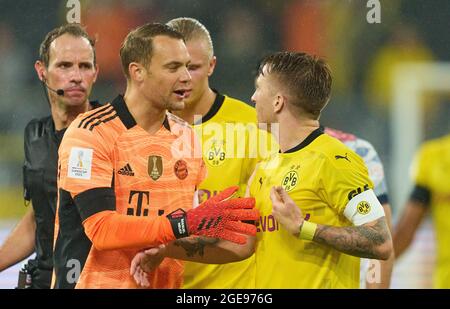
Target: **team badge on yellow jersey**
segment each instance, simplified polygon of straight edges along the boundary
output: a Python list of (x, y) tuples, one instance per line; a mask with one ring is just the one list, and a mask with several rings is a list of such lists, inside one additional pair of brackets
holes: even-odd
[(208, 148), (206, 148), (205, 156), (203, 157), (207, 160), (206, 161), (210, 166), (215, 167), (222, 165), (224, 162), (226, 157), (225, 148), (225, 144), (223, 140), (213, 140), (211, 146)]
[(299, 165), (295, 166), (291, 166), (291, 169), (283, 178), (281, 186), (288, 192), (295, 188), (299, 180), (299, 178), (297, 170), (298, 170), (300, 166)]

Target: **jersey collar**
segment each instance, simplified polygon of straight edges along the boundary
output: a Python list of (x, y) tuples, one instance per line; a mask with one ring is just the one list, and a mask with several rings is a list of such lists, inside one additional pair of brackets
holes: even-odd
[(216, 94), (216, 97), (209, 111), (200, 119), (193, 124), (196, 125), (207, 122), (209, 120), (215, 116), (218, 112), (222, 106), (225, 99), (225, 96), (221, 94), (216, 90), (212, 89)]
[(91, 101), (89, 102), (93, 110), (94, 109), (95, 109), (99, 107), (104, 106), (98, 102), (100, 101), (95, 100), (93, 101)]
[[(294, 147), (282, 153), (292, 153), (300, 150), (304, 148), (314, 141), (315, 139), (324, 133), (324, 128), (325, 127), (321, 126), (315, 130), (308, 135), (301, 143)], [(281, 154), (281, 149), (280, 152)]]
[[(112, 101), (111, 105), (113, 106), (116, 111), (119, 118), (128, 130), (129, 129), (130, 129), (137, 125), (136, 121), (135, 120), (131, 114), (124, 100), (124, 99), (123, 95), (119, 95)], [(169, 131), (170, 131), (170, 127), (168, 119), (167, 114), (166, 115), (163, 124), (165, 128)]]
[(135, 120), (129, 111), (129, 110), (124, 100), (123, 95), (118, 95), (112, 102), (111, 104), (114, 108), (116, 111), (119, 118), (125, 126), (127, 129), (131, 129), (133, 127), (137, 124)]

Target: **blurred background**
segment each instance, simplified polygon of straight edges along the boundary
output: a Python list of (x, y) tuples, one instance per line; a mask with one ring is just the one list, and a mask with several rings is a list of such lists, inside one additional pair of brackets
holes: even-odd
[[(88, 33), (97, 39), (97, 57), (100, 68), (100, 74), (91, 97), (105, 103), (124, 91), (125, 82), (122, 74), (118, 53), (122, 40), (131, 29), (146, 22), (165, 22), (176, 17), (184, 16), (197, 18), (210, 30), (218, 61), (211, 85), (222, 92), (248, 102), (253, 92), (254, 72), (258, 60), (268, 52), (283, 50), (304, 51), (324, 57), (332, 67), (334, 81), (332, 98), (321, 119), (322, 124), (352, 133), (370, 141), (376, 148), (385, 166), (395, 220), (409, 191), (409, 165), (415, 149), (423, 141), (450, 133), (450, 70), (445, 62), (450, 61), (450, 42), (448, 38), (450, 0), (381, 0), (381, 22), (370, 24), (366, 18), (369, 11), (366, 0), (215, 0), (99, 0), (95, 1), (81, 0), (81, 23), (87, 26)], [(48, 31), (66, 22), (68, 1), (42, 0), (0, 0), (0, 242), (26, 210), (22, 196), (23, 131), (29, 120), (49, 115), (49, 108), (33, 66), (38, 56), (39, 45)], [(425, 222), (411, 250), (399, 261), (394, 272), (393, 288), (431, 287), (431, 271), (434, 262), (432, 224)], [(0, 274), (0, 288), (11, 288), (16, 284), (17, 272), (15, 268)], [(408, 85), (420, 85), (410, 92)], [(421, 63), (419, 68), (410, 63)]]

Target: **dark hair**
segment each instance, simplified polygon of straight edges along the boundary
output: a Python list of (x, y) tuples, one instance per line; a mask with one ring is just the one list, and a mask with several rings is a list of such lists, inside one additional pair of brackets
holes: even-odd
[(149, 65), (152, 57), (153, 49), (153, 38), (159, 35), (167, 36), (176, 39), (184, 40), (183, 36), (178, 32), (172, 28), (166, 25), (158, 23), (148, 23), (133, 30), (129, 33), (122, 44), (120, 51), (120, 56), (123, 70), (127, 78), (130, 78), (128, 68), (130, 63), (135, 62), (140, 63), (146, 67)]
[(312, 115), (314, 119), (318, 119), (322, 110), (328, 102), (330, 97), (332, 81), (331, 70), (324, 60), (317, 57), (305, 53), (293, 52), (278, 52), (265, 57), (261, 62), (258, 69), (258, 74), (264, 75), (263, 68), (266, 67), (265, 72), (272, 74), (277, 78), (279, 82), (288, 92), (292, 105), (299, 107), (305, 112)]
[(59, 27), (52, 30), (47, 34), (40, 46), (39, 53), (40, 60), (41, 60), (47, 68), (49, 64), (50, 52), (50, 46), (53, 41), (57, 38), (65, 34), (69, 34), (75, 37), (79, 37), (86, 38), (89, 42), (92, 48), (94, 57), (94, 66), (96, 63), (95, 40), (89, 37), (88, 33), (86, 31), (80, 24), (74, 23), (70, 23)]

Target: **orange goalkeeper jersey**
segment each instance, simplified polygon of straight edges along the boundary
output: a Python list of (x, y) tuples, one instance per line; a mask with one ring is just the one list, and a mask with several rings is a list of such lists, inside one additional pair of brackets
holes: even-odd
[[(160, 129), (154, 134), (150, 134), (136, 124), (123, 99), (120, 95), (112, 103), (79, 116), (68, 128), (59, 150), (59, 175), (58, 180), (59, 196), (55, 250), (55, 264), (56, 288), (71, 288), (76, 282), (76, 288), (135, 288), (136, 284), (129, 273), (131, 260), (140, 250), (175, 239), (165, 215), (179, 208), (186, 209), (192, 207), (194, 194), (197, 186), (205, 177), (206, 171), (201, 155), (201, 150), (191, 127), (175, 116), (169, 113)], [(182, 285), (183, 265), (178, 260), (166, 259), (155, 272), (149, 275), (152, 288), (176, 288)], [(76, 272), (77, 266), (81, 272), (79, 279)]]

